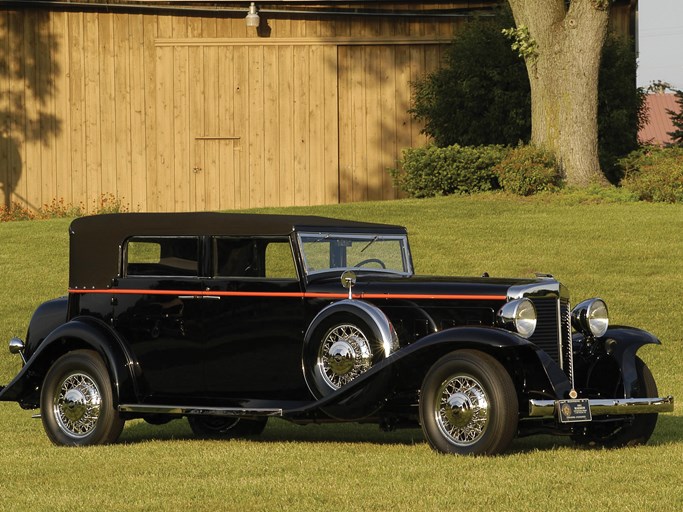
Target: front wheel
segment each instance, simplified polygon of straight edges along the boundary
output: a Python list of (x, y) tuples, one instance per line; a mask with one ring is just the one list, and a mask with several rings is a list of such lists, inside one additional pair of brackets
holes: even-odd
[[(655, 429), (658, 417), (657, 413), (635, 415), (620, 422), (591, 425), (571, 437), (579, 445), (613, 448), (646, 444)], [(638, 398), (658, 397), (658, 390), (653, 375), (647, 366), (640, 358), (636, 356), (636, 370), (638, 378), (638, 391), (634, 397)]]
[(46, 434), (53, 443), (59, 445), (92, 445), (113, 443), (119, 437), (124, 425), (113, 405), (112, 389), (107, 369), (102, 359), (96, 352), (89, 350), (77, 350), (61, 356), (49, 370), (44, 380), (40, 398), (41, 418)]
[(419, 405), (421, 425), (426, 438), (433, 449), (443, 453), (467, 455), (496, 454), (504, 451), (516, 435), (518, 419), (518, 402), (513, 383), (507, 371), (496, 359), (485, 353), (473, 350), (459, 350), (442, 357), (431, 367), (425, 378), (421, 389)]

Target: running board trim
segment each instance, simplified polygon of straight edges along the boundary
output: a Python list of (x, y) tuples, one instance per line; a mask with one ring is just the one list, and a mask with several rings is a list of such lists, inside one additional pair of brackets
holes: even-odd
[(142, 404), (123, 404), (118, 406), (118, 411), (124, 413), (149, 414), (163, 414), (189, 416), (194, 416), (198, 415), (205, 416), (248, 417), (255, 416), (283, 416), (283, 410), (270, 408), (237, 408), (215, 407), (177, 406)]

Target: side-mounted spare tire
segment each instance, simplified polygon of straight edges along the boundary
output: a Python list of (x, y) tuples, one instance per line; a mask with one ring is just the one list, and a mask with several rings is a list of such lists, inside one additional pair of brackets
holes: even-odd
[[(331, 304), (320, 312), (314, 319), (306, 332), (303, 355), (303, 364), (306, 382), (311, 392), (318, 399), (326, 397), (353, 381), (399, 348), (396, 334), (389, 320), (379, 308), (366, 302), (357, 300), (345, 300)], [(386, 375), (370, 381), (373, 393), (366, 394), (362, 401), (374, 400), (377, 394), (385, 391), (388, 384)]]

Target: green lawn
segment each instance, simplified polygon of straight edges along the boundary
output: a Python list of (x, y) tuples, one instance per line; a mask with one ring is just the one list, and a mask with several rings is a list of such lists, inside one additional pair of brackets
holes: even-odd
[[(49, 444), (39, 421), (13, 403), (0, 403), (0, 510), (341, 510), (499, 510), (646, 511), (683, 510), (683, 411), (679, 402), (683, 399), (683, 252), (683, 205), (632, 203), (595, 203), (581, 197), (563, 196), (523, 200), (492, 194), (473, 197), (455, 197), (278, 210), (402, 224), (409, 228), (416, 272), (424, 274), (528, 276), (537, 271), (552, 273), (571, 289), (572, 302), (598, 295), (607, 302), (613, 323), (631, 324), (654, 332), (664, 345), (644, 347), (639, 353), (653, 370), (661, 394), (674, 394), (679, 401), (674, 414), (662, 415), (649, 446), (616, 450), (579, 449), (563, 438), (535, 437), (516, 440), (508, 454), (498, 457), (462, 458), (439, 455), (429, 449), (418, 429), (384, 434), (374, 426), (336, 425), (298, 427), (273, 419), (260, 439), (249, 441), (196, 441), (183, 420), (157, 428), (138, 421), (128, 423), (118, 444), (104, 447), (58, 448)], [(68, 219), (0, 224), (0, 383), (7, 383), (20, 368), (19, 360), (2, 348), (13, 334), (23, 337), (31, 313), (41, 301), (64, 293), (67, 285)]]

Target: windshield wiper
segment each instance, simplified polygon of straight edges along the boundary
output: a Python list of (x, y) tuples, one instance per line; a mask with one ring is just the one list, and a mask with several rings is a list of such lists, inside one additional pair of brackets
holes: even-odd
[(361, 249), (360, 253), (362, 253), (371, 246), (374, 242), (378, 240), (379, 237), (378, 236), (374, 236), (372, 240), (371, 240)]

